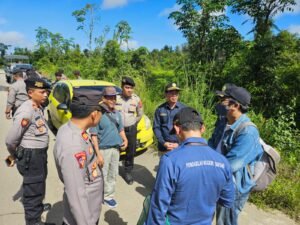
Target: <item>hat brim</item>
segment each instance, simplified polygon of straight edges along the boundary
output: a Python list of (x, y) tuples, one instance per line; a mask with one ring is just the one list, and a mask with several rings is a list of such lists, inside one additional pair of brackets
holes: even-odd
[(171, 88), (167, 88), (166, 91), (166, 92), (173, 91), (181, 91), (181, 89), (177, 87), (169, 87)]
[(222, 97), (227, 96), (225, 92), (221, 91), (216, 91), (216, 95), (220, 97)]

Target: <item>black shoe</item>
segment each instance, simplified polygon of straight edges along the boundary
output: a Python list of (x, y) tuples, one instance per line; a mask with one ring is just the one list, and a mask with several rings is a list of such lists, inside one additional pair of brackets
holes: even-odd
[(43, 209), (44, 213), (45, 211), (49, 211), (51, 208), (52, 207), (50, 203), (46, 203), (44, 204), (43, 205)]
[(132, 185), (133, 183), (133, 179), (132, 175), (128, 172), (125, 172), (124, 179), (125, 180), (127, 184)]

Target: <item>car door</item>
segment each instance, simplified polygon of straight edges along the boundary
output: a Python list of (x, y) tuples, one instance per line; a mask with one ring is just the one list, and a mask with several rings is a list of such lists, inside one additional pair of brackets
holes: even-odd
[(67, 105), (68, 109), (69, 109), (70, 103), (70, 92), (69, 87), (65, 84), (66, 83), (60, 82), (56, 84), (52, 93), (53, 97), (49, 105), (49, 109), (51, 118), (53, 124), (57, 129), (71, 118), (71, 114), (69, 110), (62, 110), (58, 109), (59, 104), (63, 104)]

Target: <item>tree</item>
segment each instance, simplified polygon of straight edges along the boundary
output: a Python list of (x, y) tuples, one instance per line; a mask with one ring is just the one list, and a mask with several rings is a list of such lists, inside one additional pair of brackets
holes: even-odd
[(104, 65), (106, 68), (119, 67), (121, 64), (122, 56), (122, 52), (120, 48), (120, 45), (114, 40), (110, 40), (106, 43), (103, 54)]
[(35, 29), (36, 33), (36, 38), (37, 46), (39, 47), (43, 46), (44, 47), (49, 47), (49, 42), (50, 34), (50, 30), (49, 32), (46, 28), (38, 27), (39, 28)]
[(101, 35), (97, 38), (95, 38), (96, 49), (101, 50), (102, 47), (105, 41), (106, 37), (110, 30), (110, 27), (109, 26), (105, 26), (105, 28), (103, 30)]
[(254, 31), (256, 41), (259, 37), (264, 37), (269, 31), (270, 33), (271, 28), (275, 26), (272, 18), (279, 13), (286, 11), (292, 11), (292, 6), (296, 4), (295, 0), (230, 0), (230, 4), (232, 8), (232, 12), (235, 13), (244, 14), (249, 15), (252, 19), (254, 24), (254, 28), (250, 31)]
[(95, 4), (85, 4), (87, 5), (83, 8), (79, 10), (75, 10), (72, 14), (76, 19), (76, 20), (79, 24), (77, 28), (77, 30), (82, 30), (85, 32), (88, 37), (88, 47), (90, 51), (92, 50), (92, 46), (94, 31), (96, 22), (100, 20), (99, 13), (99, 9), (97, 5)]
[[(172, 12), (169, 17), (170, 18), (174, 19), (175, 23), (178, 27), (183, 33), (183, 35), (187, 38), (190, 56), (192, 60), (201, 64), (212, 61), (216, 59), (216, 53), (215, 49), (219, 48), (218, 44), (219, 44), (218, 36), (216, 36), (216, 30), (218, 31), (217, 33), (228, 32), (225, 30), (236, 30), (231, 26), (227, 25), (228, 18), (224, 14), (226, 3), (226, 1), (222, 0), (217, 0), (213, 1), (209, 0), (176, 0), (177, 4), (181, 6), (180, 10)], [(237, 31), (233, 33), (238, 33)]]
[(8, 48), (12, 45), (7, 45), (3, 43), (0, 43), (0, 55), (3, 60), (5, 53), (6, 55), (6, 50), (8, 50)]
[(125, 21), (123, 20), (119, 22), (115, 27), (113, 39), (120, 42), (118, 43), (121, 45), (123, 41), (126, 43), (128, 50), (128, 42), (131, 37), (131, 33), (132, 33), (130, 25)]
[(145, 68), (146, 66), (147, 59), (149, 54), (148, 49), (144, 47), (141, 47), (139, 48), (133, 52), (130, 63), (131, 63), (132, 67), (139, 70)]

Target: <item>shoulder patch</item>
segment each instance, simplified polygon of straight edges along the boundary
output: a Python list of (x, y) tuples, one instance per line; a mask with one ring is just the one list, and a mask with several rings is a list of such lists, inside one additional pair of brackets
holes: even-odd
[(74, 155), (79, 165), (80, 170), (81, 169), (85, 167), (85, 162), (87, 157), (86, 156), (86, 152), (84, 151), (77, 153)]
[(87, 142), (89, 138), (88, 134), (84, 131), (83, 133), (82, 131), (82, 138)]
[(28, 126), (29, 122), (29, 119), (25, 118), (23, 118), (21, 122), (21, 126), (24, 127)]
[(140, 100), (138, 104), (139, 108), (142, 108), (143, 104), (142, 106), (142, 101)]

